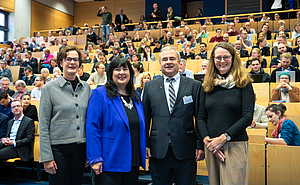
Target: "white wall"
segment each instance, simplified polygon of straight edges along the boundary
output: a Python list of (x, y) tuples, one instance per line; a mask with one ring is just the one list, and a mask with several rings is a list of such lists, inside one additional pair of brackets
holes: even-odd
[(73, 16), (74, 16), (74, 1), (72, 0), (33, 0), (35, 1), (43, 4), (48, 6), (65, 13), (70, 15)]
[(8, 16), (8, 29), (9, 27), (8, 36), (8, 41), (12, 41), (13, 40), (15, 35), (14, 36), (15, 30), (15, 14), (14, 12), (10, 12)]
[[(30, 35), (31, 31), (31, 0), (15, 0), (15, 4), (14, 23), (14, 38), (19, 39), (22, 37), (27, 37)], [(11, 27), (8, 28), (11, 29)]]

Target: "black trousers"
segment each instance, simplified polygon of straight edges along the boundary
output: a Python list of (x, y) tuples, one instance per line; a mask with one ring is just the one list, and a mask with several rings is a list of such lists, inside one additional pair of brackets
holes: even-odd
[[(136, 167), (132, 167), (131, 171), (129, 172), (109, 172), (103, 171), (100, 175), (96, 175), (95, 178), (96, 185), (137, 185), (138, 183), (139, 168), (138, 166)], [(94, 171), (93, 172), (94, 174)]]
[(81, 185), (85, 166), (86, 154), (86, 144), (84, 143), (80, 144), (72, 143), (73, 144), (52, 145), (52, 150), (54, 157), (54, 161), (56, 162), (57, 166), (56, 174), (49, 174), (49, 184), (52, 185)]
[(151, 158), (150, 161), (150, 172), (152, 179), (153, 185), (171, 185), (172, 183), (172, 176), (173, 176), (176, 183), (176, 185), (195, 185), (196, 183), (196, 163), (195, 159), (185, 160), (179, 160), (175, 157), (171, 146), (170, 146), (167, 153), (166, 157), (163, 159), (159, 159)]
[(17, 149), (13, 146), (6, 146), (1, 143), (0, 144), (0, 161), (4, 161), (12, 158), (16, 158), (19, 157), (17, 151)]

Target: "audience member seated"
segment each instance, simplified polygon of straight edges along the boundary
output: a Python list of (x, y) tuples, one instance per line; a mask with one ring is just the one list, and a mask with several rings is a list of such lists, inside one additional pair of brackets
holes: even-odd
[(147, 29), (145, 32), (145, 35), (143, 39), (145, 42), (146, 43), (150, 42), (151, 38), (149, 29), (148, 31)]
[(29, 93), (30, 95), (31, 91), (26, 88), (26, 83), (22, 80), (17, 80), (15, 83), (15, 87), (16, 91), (12, 97), (12, 98), (20, 100), (20, 97), (24, 94)]
[(6, 52), (4, 48), (0, 48), (0, 60), (4, 59)]
[(279, 35), (280, 32), (283, 32), (283, 34), (288, 40), (289, 38), (289, 34), (284, 31), (285, 29), (285, 27), (283, 26), (278, 26), (278, 30), (275, 31), (276, 35), (275, 33), (274, 39), (277, 39)]
[(287, 109), (285, 105), (281, 104), (277, 105), (278, 104), (270, 104), (266, 109), (266, 114), (269, 120), (275, 127), (275, 128), (272, 133), (273, 138), (265, 138), (265, 142), (275, 145), (283, 145), (296, 146), (300, 146), (300, 133), (298, 128), (296, 124), (291, 120), (286, 118), (284, 113), (285, 113)]
[(189, 27), (185, 27), (185, 37), (186, 37), (191, 34), (192, 34), (191, 28)]
[(154, 24), (154, 29), (162, 29), (163, 28), (162, 25), (162, 21), (160, 20), (156, 22), (158, 23), (155, 25)]
[(156, 55), (152, 53), (151, 48), (150, 46), (146, 45), (144, 49), (144, 51), (141, 57), (141, 60), (142, 62), (147, 61), (154, 61), (156, 60), (155, 56)]
[(81, 65), (78, 69), (77, 73), (80, 79), (80, 80), (85, 81), (87, 81), (89, 79), (90, 75), (87, 73), (83, 72), (83, 65)]
[(143, 39), (141, 39), (138, 32), (135, 32), (134, 37), (134, 39), (132, 39), (132, 42), (139, 42)]
[(249, 57), (249, 54), (247, 50), (243, 50), (242, 47), (241, 41), (239, 40), (237, 40), (234, 45), (234, 48), (240, 52), (240, 56), (241, 58), (245, 57)]
[(40, 41), (40, 48), (38, 49), (36, 49), (36, 51), (40, 51), (41, 52), (48, 47), (46, 47), (46, 44), (43, 40), (41, 43)]
[(206, 74), (208, 66), (209, 60), (204, 60), (202, 63), (202, 66), (200, 67), (203, 69), (196, 74)]
[(254, 48), (259, 48), (261, 51), (261, 55), (264, 56), (270, 56), (270, 48), (266, 46), (267, 44), (267, 42), (265, 38), (261, 37), (257, 39), (257, 41), (256, 46), (251, 47)]
[(9, 95), (5, 92), (1, 91), (3, 92), (0, 92), (0, 113), (4, 114), (9, 117), (9, 119), (13, 118), (13, 115), (11, 111), (11, 106), (12, 100)]
[(82, 63), (91, 63), (92, 60), (89, 56), (88, 52), (87, 51), (83, 51), (81, 52), (82, 54)]
[(223, 36), (223, 42), (225, 42), (233, 46), (234, 48), (234, 44), (229, 42), (229, 36), (226, 32)]
[(23, 114), (23, 109), (21, 105), (21, 101), (15, 100), (11, 105), (13, 114), (15, 118), (9, 121), (8, 122), (7, 131), (5, 137), (1, 139), (0, 150), (0, 161), (8, 160), (8, 159), (20, 157), (22, 161), (28, 161), (31, 159), (32, 155), (32, 150), (31, 146), (34, 139), (34, 132), (35, 130), (34, 121)]
[(193, 34), (196, 42), (197, 43), (201, 43), (202, 39), (203, 38), (199, 37), (198, 32), (197, 30), (193, 30), (192, 32), (192, 36)]
[(140, 75), (143, 71), (143, 66), (141, 66), (141, 65), (137, 63), (133, 63), (132, 66), (134, 73), (133, 79), (133, 83), (136, 85), (139, 85), (140, 81)]
[(174, 28), (172, 20), (171, 22), (170, 20), (167, 24), (167, 27), (165, 28), (170, 29)]
[(133, 53), (132, 56), (132, 64), (137, 63), (135, 64), (139, 64), (142, 68), (143, 67), (143, 63), (141, 61), (141, 56), (137, 53)]
[[(252, 58), (256, 58), (260, 60), (258, 61), (261, 61), (261, 66), (262, 68), (266, 68), (267, 67), (267, 63), (266, 59), (262, 58), (260, 49), (258, 48), (253, 48), (251, 52), (251, 56)], [(248, 60), (246, 63), (246, 68), (250, 68), (251, 66), (251, 60)]]
[(236, 23), (232, 22), (228, 24), (230, 25), (227, 27), (229, 27), (228, 31), (224, 32), (226, 33), (230, 36), (238, 36), (239, 35), (239, 31), (235, 29), (235, 24)]
[(22, 53), (26, 53), (25, 52), (29, 51), (33, 52), (33, 49), (29, 47), (29, 43), (26, 41), (25, 40), (22, 44), (23, 46)]
[(229, 24), (229, 22), (227, 22), (227, 16), (225, 15), (222, 16), (222, 22), (221, 20), (220, 24)]
[(106, 45), (107, 44), (103, 43), (98, 45), (98, 49), (106, 55), (108, 55), (108, 51), (106, 49), (105, 51)]
[(155, 41), (155, 46), (153, 50), (153, 53), (160, 53), (161, 49), (162, 49), (161, 42), (158, 40)]
[(213, 25), (213, 23), (212, 23), (210, 18), (208, 17), (206, 17), (206, 19), (204, 25), (209, 26), (209, 25)]
[(196, 61), (197, 60), (202, 59), (207, 59), (207, 53), (206, 48), (207, 50), (207, 44), (203, 42), (204, 43), (200, 43), (200, 53), (195, 56)]
[(250, 61), (250, 67), (252, 68), (250, 72), (248, 73), (253, 74), (262, 74), (263, 76), (263, 82), (270, 82), (270, 78), (269, 74), (264, 72), (264, 70), (261, 66), (261, 63), (259, 59), (257, 58), (252, 58)]
[(62, 72), (59, 67), (55, 67), (53, 70), (53, 76), (51, 80), (52, 81), (57, 79), (62, 73)]
[(216, 29), (216, 36), (212, 37), (211, 38), (209, 42), (210, 43), (218, 42), (222, 42), (223, 40), (223, 36), (221, 36), (222, 32), (221, 28), (217, 28), (219, 29)]
[(196, 44), (197, 44), (195, 36), (196, 35), (190, 34), (188, 35), (187, 36), (187, 42), (188, 40), (191, 44), (191, 51), (195, 51), (196, 49)]
[(171, 32), (168, 32), (166, 36), (162, 41), (162, 45), (164, 46), (165, 45), (174, 45), (174, 38), (173, 40)]
[(6, 61), (1, 60), (0, 63), (0, 76), (2, 77), (6, 77), (11, 81), (9, 82), (13, 82), (11, 70), (8, 68), (7, 69), (7, 65)]
[(42, 51), (44, 52), (44, 56), (42, 64), (43, 65), (40, 67), (44, 68), (42, 67), (46, 67), (50, 66), (50, 59), (54, 58), (54, 56), (50, 53), (50, 49), (46, 48)]
[[(278, 41), (273, 43), (273, 47), (277, 47), (280, 43), (281, 44), (287, 45), (285, 46), (291, 47), (291, 43), (287, 41), (286, 40), (286, 36), (285, 35), (282, 35), (278, 36), (277, 40)], [(292, 49), (290, 47), (289, 51), (290, 52), (292, 52)]]
[(195, 59), (195, 57), (194, 53), (191, 52), (191, 43), (188, 41), (186, 41), (183, 45), (184, 48), (183, 49), (180, 53), (180, 58), (183, 59)]
[(26, 67), (24, 71), (25, 77), (24, 75), (23, 80), (26, 84), (27, 85), (31, 85), (29, 86), (33, 85), (34, 81), (35, 82), (36, 75), (34, 75), (31, 67)]
[(176, 41), (176, 45), (180, 45), (184, 44), (187, 40), (185, 37), (184, 33), (182, 32), (180, 32), (179, 35), (180, 39)]
[(278, 75), (279, 80), (279, 84), (276, 88), (272, 89), (271, 97), (270, 101), (275, 101), (282, 100), (286, 103), (292, 103), (299, 102), (299, 88), (294, 86), (290, 85), (290, 80), (291, 78), (289, 73), (287, 72), (283, 72)]
[(42, 68), (41, 71), (41, 75), (46, 79), (46, 83), (51, 81), (52, 80), (52, 76), (51, 78), (50, 73), (48, 69), (46, 68)]
[(126, 58), (130, 61), (132, 61), (132, 57), (135, 51), (133, 46), (130, 46), (126, 49), (128, 49), (128, 53), (125, 55), (125, 59)]
[(10, 66), (22, 66), (24, 62), (21, 56), (21, 53), (17, 52), (15, 55), (15, 60), (10, 63)]
[(94, 64), (92, 69), (92, 73), (95, 72), (95, 65), (98, 63), (102, 63), (105, 67), (105, 71), (107, 69), (109, 64), (107, 63), (105, 55), (103, 52), (100, 52), (98, 55), (97, 61), (94, 61)]
[(25, 53), (25, 59), (26, 57), (24, 64), (23, 62), (23, 67), (29, 67), (29, 66), (33, 69), (33, 73), (36, 74), (38, 73), (38, 62), (37, 58), (32, 57), (32, 53), (29, 51)]
[(192, 71), (188, 69), (186, 69), (186, 60), (182, 58), (180, 59), (179, 72), (180, 74), (184, 74), (187, 76), (185, 77), (194, 78), (194, 74), (193, 71)]
[(58, 46), (61, 47), (61, 43), (60, 45), (59, 42), (58, 38), (55, 38), (54, 41), (54, 46)]
[(143, 22), (139, 22), (139, 23), (136, 29), (132, 30), (135, 31), (140, 31), (144, 30), (143, 26)]
[[(5, 54), (9, 54), (11, 56), (11, 60), (12, 59), (14, 55), (14, 50), (13, 52), (12, 48), (7, 48), (7, 53)], [(5, 58), (5, 57), (4, 56), (4, 58)]]
[(12, 55), (8, 54), (6, 54), (4, 58), (4, 60), (6, 63), (6, 64), (10, 66), (13, 61), (13, 59)]
[(240, 32), (240, 37), (239, 39), (241, 42), (242, 49), (251, 49), (252, 47), (252, 42), (251, 40), (247, 40), (248, 38), (248, 36), (247, 31), (243, 30)]
[(204, 25), (203, 24), (202, 29), (198, 36), (202, 38), (209, 38), (209, 32), (207, 31), (207, 27), (208, 26)]
[(53, 75), (53, 71), (56, 66), (57, 68), (57, 62), (55, 58), (51, 58), (50, 60), (50, 64), (49, 67), (47, 67), (51, 75), (52, 73)]
[(93, 50), (93, 45), (92, 44), (88, 44), (87, 50), (85, 51), (87, 51), (90, 58), (93, 58), (94, 53), (95, 55), (95, 50)]
[(179, 38), (179, 33), (181, 32), (180, 27), (176, 27), (175, 29), (175, 33), (173, 37), (175, 39), (173, 40), (178, 40)]
[(143, 25), (143, 29), (145, 30), (149, 30), (149, 28), (148, 24), (144, 22)]
[(68, 39), (66, 38), (62, 38), (61, 41), (62, 44), (60, 48), (59, 49), (60, 52), (62, 48), (68, 45), (68, 43), (67, 45)]
[(138, 53), (142, 54), (144, 51), (144, 47), (145, 49), (146, 44), (144, 40), (143, 39), (140, 43), (140, 45), (137, 51)]
[(159, 40), (161, 41), (164, 40), (168, 32), (168, 30), (162, 30), (162, 35)]
[(151, 80), (151, 76), (150, 72), (143, 72), (140, 76), (139, 87), (136, 88), (136, 90), (140, 95), (142, 101), (142, 96), (143, 98), (145, 84), (146, 82)]
[(0, 113), (0, 138), (4, 138), (7, 130), (7, 124), (9, 120), (9, 117), (6, 115), (2, 113)]
[(246, 22), (245, 24), (246, 30), (248, 34), (254, 34), (255, 35), (256, 34), (255, 29), (251, 28), (251, 23), (250, 22)]
[[(272, 68), (276, 68), (280, 67), (281, 61), (280, 57), (282, 54), (287, 52), (287, 49), (285, 45), (283, 44), (279, 44), (279, 46), (277, 48), (277, 53), (278, 51), (277, 57), (273, 58), (271, 61), (270, 65)], [(291, 67), (299, 67), (299, 64), (297, 58), (293, 56), (290, 57), (292, 57), (291, 64), (289, 64), (293, 66)]]
[(109, 61), (111, 61), (116, 57), (120, 55), (120, 47), (116, 46), (115, 45), (112, 49), (113, 54), (109, 59)]
[(88, 29), (87, 38), (87, 44), (91, 43), (96, 44), (97, 44), (97, 40), (98, 36), (96, 34), (93, 30), (93, 27), (90, 26)]
[(294, 27), (294, 30), (292, 34), (292, 41), (298, 37), (299, 35), (300, 37), (300, 23), (296, 23)]
[(11, 47), (15, 52), (17, 47), (21, 47), (22, 46), (18, 43), (17, 39), (13, 39), (13, 41), (10, 45), (10, 49)]
[(259, 32), (258, 32), (257, 36), (258, 38), (260, 33), (264, 33), (266, 35), (266, 39), (269, 40), (273, 39), (272, 38), (271, 33), (269, 30), (269, 26), (264, 24), (262, 27), (262, 30)]
[(7, 77), (3, 77), (1, 80), (1, 83), (0, 92), (5, 92), (9, 94), (9, 96), (12, 96), (15, 92), (15, 91), (9, 88), (10, 81)]
[(38, 115), (36, 106), (31, 104), (31, 95), (29, 94), (23, 94), (21, 97), (21, 101), (23, 109), (23, 111), (24, 115), (30, 118), (35, 121), (38, 121)]
[(30, 42), (29, 47), (33, 49), (33, 51), (37, 51), (35, 50), (40, 48), (40, 46), (38, 42), (36, 42), (35, 37), (31, 37), (31, 44)]
[(37, 76), (35, 79), (34, 86), (36, 87), (32, 90), (31, 95), (32, 99), (35, 99), (40, 100), (41, 94), (41, 90), (44, 86), (46, 82), (46, 79), (42, 76)]
[(163, 13), (160, 8), (159, 8), (157, 3), (155, 3), (157, 2), (153, 3), (153, 8), (151, 12), (150, 11), (149, 19), (153, 21), (155, 21), (162, 20), (163, 18)]
[(122, 34), (122, 38), (121, 36), (119, 41), (121, 44), (122, 46), (125, 42), (125, 38), (128, 34), (128, 32), (127, 31), (123, 31)]
[(96, 64), (95, 65), (95, 72), (93, 73), (92, 74), (87, 81), (88, 84), (93, 85), (93, 84), (96, 85), (104, 85), (106, 83), (107, 79), (106, 73), (105, 71), (105, 67), (102, 63), (98, 63)]

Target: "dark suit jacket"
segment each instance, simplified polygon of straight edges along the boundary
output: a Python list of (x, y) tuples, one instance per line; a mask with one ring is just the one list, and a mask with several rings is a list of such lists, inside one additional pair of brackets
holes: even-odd
[[(296, 82), (300, 82), (300, 73), (299, 69), (292, 67), (291, 66), (291, 71), (295, 71), (295, 80)], [(269, 82), (276, 82), (276, 71), (280, 71), (283, 69), (280, 67), (274, 70), (273, 71), (271, 75), (271, 81)]]
[[(269, 47), (265, 47), (261, 49), (261, 52), (262, 56), (270, 56), (270, 48)], [(256, 48), (260, 49), (259, 46), (254, 46), (251, 48)]]
[(249, 54), (247, 50), (242, 50), (241, 48), (240, 52), (240, 56), (241, 58), (244, 57), (249, 57)]
[(6, 136), (7, 126), (7, 122), (9, 121), (9, 117), (6, 115), (2, 113), (0, 113), (0, 138), (2, 138)]
[(202, 60), (203, 59), (207, 59), (207, 52), (205, 50), (205, 54), (201, 54), (201, 52), (195, 56), (200, 56)]
[[(5, 92), (9, 94), (11, 96), (13, 96), (15, 92), (15, 91), (8, 88)], [(2, 90), (2, 88), (0, 88), (0, 93)]]
[(37, 58), (33, 58), (33, 57), (28, 61), (24, 62), (23, 67), (27, 67), (29, 65), (31, 67), (32, 67), (34, 75), (35, 74), (39, 73), (38, 72), (38, 62)]
[(292, 50), (292, 54), (295, 55), (300, 55), (299, 46), (297, 47)]
[[(146, 146), (150, 148), (152, 158), (162, 159), (166, 156), (169, 146), (169, 142), (171, 139), (172, 149), (175, 156), (178, 160), (195, 159), (195, 149), (203, 149), (203, 143), (197, 128), (197, 123), (194, 125), (194, 118), (198, 114), (199, 96), (201, 86), (200, 82), (190, 78), (185, 77), (181, 75), (179, 87), (176, 100), (172, 114), (169, 111), (168, 104), (165, 93), (163, 76), (154, 79), (146, 83), (144, 89), (143, 101), (145, 113), (146, 135)], [(184, 104), (183, 97), (193, 96), (192, 97), (193, 102)], [(149, 137), (150, 124), (152, 118), (152, 123), (150, 136)]]
[(124, 13), (123, 16), (123, 22), (121, 22), (121, 19), (120, 14), (117, 14), (115, 17), (115, 23), (117, 27), (118, 30), (121, 30), (121, 24), (125, 24), (129, 23), (129, 19), (128, 18)]
[(195, 59), (195, 57), (194, 53), (190, 53), (190, 55), (187, 55), (187, 53), (184, 54), (182, 50), (180, 53), (180, 58), (187, 60), (186, 59), (188, 58)]
[[(153, 8), (151, 12), (150, 11), (149, 19), (150, 19), (154, 21), (162, 20), (163, 18), (163, 14), (160, 8), (158, 7), (155, 13)], [(155, 19), (152, 15), (153, 12), (156, 16)]]
[[(29, 161), (32, 154), (31, 143), (33, 142), (34, 138), (34, 129), (35, 131), (34, 121), (31, 119), (25, 116), (24, 116), (19, 126), (16, 137), (16, 144), (17, 152), (22, 161)], [(11, 120), (9, 120), (7, 128), (6, 137), (9, 137), (10, 135), (11, 129), (13, 125), (14, 121), (12, 118)]]

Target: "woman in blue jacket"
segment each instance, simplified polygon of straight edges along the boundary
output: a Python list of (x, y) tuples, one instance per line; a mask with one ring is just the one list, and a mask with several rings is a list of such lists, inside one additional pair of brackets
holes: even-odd
[(107, 83), (103, 86), (94, 90), (89, 101), (86, 126), (87, 150), (87, 156), (90, 164), (96, 175), (96, 184), (128, 184), (133, 185), (138, 183), (139, 166), (145, 167), (146, 147), (145, 124), (143, 106), (139, 96), (134, 89), (133, 80), (134, 72), (129, 61), (125, 58), (119, 57), (115, 57), (110, 64), (107, 70)]

